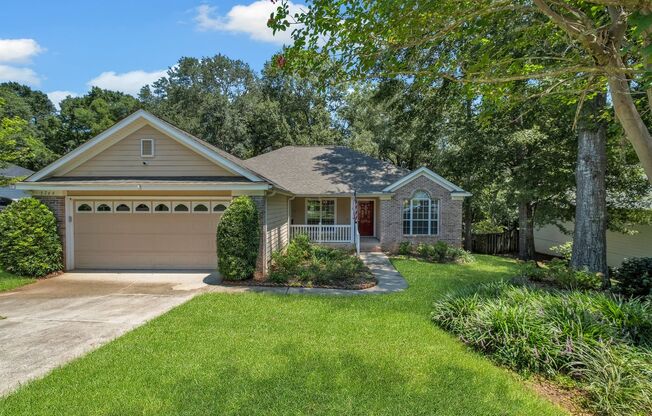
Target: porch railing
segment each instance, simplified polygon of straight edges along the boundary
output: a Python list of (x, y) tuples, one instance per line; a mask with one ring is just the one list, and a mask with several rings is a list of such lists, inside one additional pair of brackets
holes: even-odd
[(347, 243), (351, 243), (351, 225), (294, 225), (290, 225), (290, 238), (293, 238), (301, 234), (306, 234), (311, 241), (316, 242)]

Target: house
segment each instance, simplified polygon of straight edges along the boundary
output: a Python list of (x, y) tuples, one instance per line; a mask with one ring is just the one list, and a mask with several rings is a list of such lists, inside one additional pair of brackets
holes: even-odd
[(56, 215), (63, 244), (66, 269), (213, 269), (217, 263), (215, 230), (222, 214), (234, 196), (249, 195), (259, 209), (261, 236), (257, 273), (264, 276), (273, 251), (283, 248), (293, 236), (304, 233), (318, 243), (354, 246), (361, 239), (386, 250), (395, 250), (401, 241), (442, 241), (459, 246), (461, 242), (462, 202), (470, 194), (425, 167), (409, 172), (344, 147), (286, 147), (246, 160), (242, 160), (187, 133), (141, 109), (17, 185), (45, 202)]
[[(607, 243), (607, 264), (612, 267), (616, 267), (620, 265), (625, 258), (636, 257), (652, 257), (652, 225), (639, 225), (634, 227), (635, 234), (626, 234), (608, 230), (606, 235)], [(550, 224), (534, 230), (534, 236), (536, 251), (542, 253), (553, 255), (558, 254), (551, 250), (551, 247), (557, 246), (572, 241), (572, 234), (565, 234), (555, 225)], [(573, 227), (573, 223), (565, 223), (564, 227), (572, 231)]]
[[(9, 164), (4, 168), (0, 169), (0, 179), (7, 180), (12, 183), (16, 180), (27, 177), (33, 174), (34, 172), (28, 169), (13, 164)], [(16, 200), (29, 196), (29, 194), (22, 190), (16, 189), (12, 186), (0, 186), (0, 211)]]

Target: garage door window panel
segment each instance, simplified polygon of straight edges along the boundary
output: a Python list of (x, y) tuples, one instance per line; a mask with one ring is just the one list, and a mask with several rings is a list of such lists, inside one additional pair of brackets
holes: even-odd
[(212, 212), (217, 214), (221, 214), (225, 211), (229, 204), (227, 202), (221, 201), (214, 201), (212, 204)]
[(174, 212), (177, 213), (186, 213), (190, 212), (190, 203), (186, 202), (178, 202), (174, 204)]
[(154, 202), (154, 207), (153, 212), (157, 214), (166, 213), (170, 213), (171, 211), (171, 203), (169, 202)]
[(93, 211), (93, 202), (87, 201), (77, 201), (76, 204), (76, 212), (81, 213), (92, 213)]
[(206, 214), (210, 212), (209, 210), (210, 204), (209, 202), (199, 201), (192, 203), (193, 211), (195, 213), (206, 213)]
[(131, 213), (132, 211), (132, 203), (129, 201), (122, 201), (118, 202), (114, 203), (116, 213)]
[(99, 201), (95, 202), (95, 212), (98, 213), (112, 213), (113, 211), (113, 202), (111, 201)]
[(134, 213), (143, 214), (151, 213), (151, 202), (147, 201), (135, 201), (133, 205), (133, 211)]

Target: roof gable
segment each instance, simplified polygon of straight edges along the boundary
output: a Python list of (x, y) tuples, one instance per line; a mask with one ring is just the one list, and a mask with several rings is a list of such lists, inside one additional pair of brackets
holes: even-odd
[(260, 177), (243, 165), (239, 159), (215, 148), (143, 110), (139, 110), (108, 129), (33, 175), (26, 179), (27, 182), (35, 182), (50, 176), (60, 175), (73, 170), (117, 143), (146, 126), (152, 127), (170, 139), (201, 156), (233, 175), (242, 176), (252, 181), (264, 181)]
[(426, 167), (422, 167), (401, 178), (383, 189), (384, 192), (392, 192), (419, 177), (424, 176), (441, 186), (452, 193), (460, 197), (471, 196), (471, 194), (463, 189), (442, 177)]

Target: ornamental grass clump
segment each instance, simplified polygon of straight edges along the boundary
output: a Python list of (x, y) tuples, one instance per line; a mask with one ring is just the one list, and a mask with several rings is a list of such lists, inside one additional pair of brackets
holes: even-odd
[(569, 376), (589, 395), (588, 406), (598, 413), (610, 415), (637, 414), (649, 414), (652, 404), (652, 305), (649, 301), (636, 299), (631, 300), (607, 293), (549, 290), (498, 282), (453, 292), (435, 303), (432, 318), (437, 325), (457, 335), (463, 342), (484, 353), (500, 364), (524, 373), (536, 373), (552, 378), (560, 375)]
[(57, 224), (55, 216), (49, 208), (36, 199), (32, 198), (24, 198), (9, 205), (0, 215), (0, 267), (6, 271), (20, 276), (33, 277), (41, 277), (54, 272), (62, 270), (62, 245), (57, 232)]

